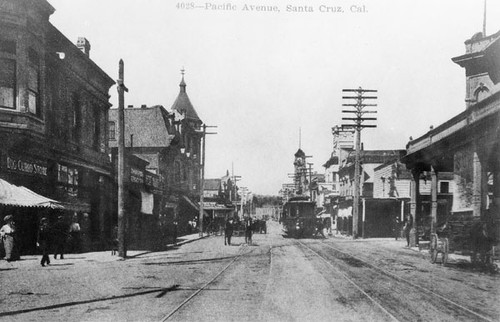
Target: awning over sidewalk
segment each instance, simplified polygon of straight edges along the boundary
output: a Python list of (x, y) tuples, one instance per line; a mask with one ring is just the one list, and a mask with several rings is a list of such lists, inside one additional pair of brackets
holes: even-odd
[[(184, 195), (181, 197), (186, 200), (188, 204), (192, 206), (193, 208), (199, 212), (199, 208), (200, 209), (198, 204), (194, 202), (188, 197)], [(210, 217), (208, 213), (207, 213), (204, 208), (204, 216), (206, 217)]]
[(63, 207), (59, 202), (43, 196), (36, 193), (25, 187), (21, 186), (17, 186), (10, 183), (0, 178), (0, 204), (13, 206), (28, 207), (36, 207), (55, 208), (62, 209)]

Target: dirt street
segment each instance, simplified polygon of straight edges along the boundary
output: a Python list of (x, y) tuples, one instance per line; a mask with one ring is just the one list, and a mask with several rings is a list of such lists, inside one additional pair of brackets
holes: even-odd
[(498, 321), (500, 317), (499, 300), (500, 281), (498, 276), (474, 270), (461, 258), (452, 256), (448, 267), (430, 263), (428, 254), (405, 248), (404, 242), (387, 239), (352, 240), (343, 238), (311, 239), (300, 240), (283, 238), (278, 223), (269, 223), (268, 234), (254, 234), (253, 245), (244, 245), (244, 237), (233, 237), (233, 246), (224, 246), (223, 236), (210, 236), (164, 252), (131, 252), (128, 260), (119, 260), (107, 253), (68, 254), (64, 260), (51, 260), (51, 265), (43, 269), (39, 264), (40, 257), (27, 256), (20, 262), (0, 263), (1, 284), (0, 293), (0, 320), (11, 321), (254, 321), (454, 321)]

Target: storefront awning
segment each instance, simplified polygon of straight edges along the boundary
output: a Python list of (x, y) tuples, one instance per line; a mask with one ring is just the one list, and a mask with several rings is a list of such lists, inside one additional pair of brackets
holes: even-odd
[(28, 207), (36, 207), (55, 208), (62, 209), (63, 207), (59, 202), (43, 196), (36, 193), (25, 187), (21, 186), (17, 186), (10, 183), (0, 178), (0, 204), (13, 206)]
[[(194, 202), (188, 197), (184, 195), (182, 197), (186, 200), (188, 204), (192, 206), (193, 208), (199, 212), (199, 208), (200, 209), (198, 204)], [(204, 216), (206, 217), (210, 217), (208, 213), (207, 213), (204, 208)]]

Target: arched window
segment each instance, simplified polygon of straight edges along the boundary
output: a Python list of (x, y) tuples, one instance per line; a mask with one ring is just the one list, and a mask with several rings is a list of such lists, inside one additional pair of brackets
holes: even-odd
[(474, 92), (474, 96), (477, 103), (478, 102), (484, 99), (490, 95), (488, 87), (487, 87), (482, 83), (481, 82)]

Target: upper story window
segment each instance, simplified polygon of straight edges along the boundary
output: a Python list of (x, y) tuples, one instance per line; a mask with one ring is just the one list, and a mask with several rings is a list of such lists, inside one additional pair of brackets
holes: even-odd
[(75, 142), (79, 142), (80, 136), (79, 138), (81, 127), (81, 102), (80, 97), (77, 93), (73, 92), (71, 95), (71, 109), (72, 115), (71, 119), (72, 125), (71, 127), (72, 131), (72, 135)]
[(449, 182), (445, 181), (441, 181), (440, 184), (440, 193), (450, 193), (450, 189)]
[(8, 108), (15, 109), (16, 107), (16, 61), (12, 59), (8, 59), (0, 58), (0, 107), (4, 108)]
[(28, 58), (29, 62), (28, 67), (28, 112), (41, 117), (40, 98), (40, 90), (39, 86), (40, 82), (40, 70), (39, 57), (38, 53), (34, 50), (30, 48), (28, 52)]
[(101, 147), (101, 114), (102, 114), (98, 106), (94, 106), (94, 131), (93, 146), (95, 150), (100, 151)]
[(116, 129), (115, 122), (111, 121), (108, 123), (109, 129), (109, 140), (116, 140)]

